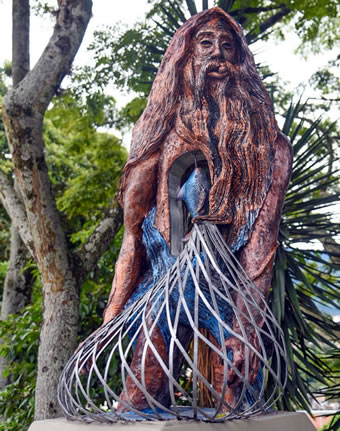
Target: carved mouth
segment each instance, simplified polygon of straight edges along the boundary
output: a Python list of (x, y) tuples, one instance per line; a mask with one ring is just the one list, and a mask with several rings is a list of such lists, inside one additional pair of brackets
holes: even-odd
[(213, 64), (207, 68), (207, 76), (220, 79), (226, 76), (228, 72), (228, 68), (224, 65), (218, 64), (219, 65)]

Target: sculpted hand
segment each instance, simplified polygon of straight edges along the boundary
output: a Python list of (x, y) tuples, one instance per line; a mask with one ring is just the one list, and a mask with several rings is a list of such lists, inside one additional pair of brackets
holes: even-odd
[[(236, 369), (245, 377), (246, 365), (246, 353), (245, 344), (238, 338), (233, 336), (226, 341), (226, 348), (232, 350), (233, 354), (233, 363)], [(248, 370), (248, 380), (250, 384), (253, 384), (259, 371), (260, 361), (259, 357), (256, 355), (252, 349), (248, 348), (249, 363)], [(228, 370), (227, 381), (229, 386), (239, 386), (242, 382), (240, 378), (234, 370), (231, 367), (229, 371)], [(253, 347), (257, 350), (259, 350), (259, 343), (256, 334), (247, 334), (248, 340)]]
[(119, 305), (119, 303), (116, 307), (112, 300), (112, 303), (109, 303), (105, 309), (103, 315), (103, 322), (102, 326), (103, 326), (113, 319), (121, 312), (122, 306)]

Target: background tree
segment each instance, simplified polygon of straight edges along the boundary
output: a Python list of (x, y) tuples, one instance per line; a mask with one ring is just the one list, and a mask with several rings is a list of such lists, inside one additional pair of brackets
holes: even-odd
[[(115, 193), (119, 177), (127, 155), (126, 151), (117, 138), (110, 134), (97, 132), (97, 127), (111, 120), (107, 117), (107, 106), (113, 103), (112, 99), (105, 98), (101, 100), (82, 102), (67, 91), (54, 98), (50, 109), (46, 112), (43, 131), (47, 164), (53, 192), (69, 247), (73, 251), (78, 251), (96, 228)], [(12, 314), (0, 326), (0, 336), (3, 340), (1, 350), (11, 362), (5, 374), (10, 371), (12, 377), (10, 383), (0, 394), (0, 414), (7, 417), (0, 428), (7, 431), (22, 429), (29, 425), (33, 418), (34, 406), (34, 391), (37, 374), (36, 368), (39, 340), (39, 332), (42, 315), (42, 288), (40, 275), (36, 264), (32, 262), (28, 267), (32, 273), (34, 282), (32, 303), (24, 308), (19, 315)], [(113, 274), (114, 263), (119, 249), (121, 234), (119, 234), (89, 272), (80, 292), (79, 322), (75, 332), (78, 336), (77, 343), (83, 340), (100, 324), (107, 296), (110, 290)]]
[[(62, 368), (77, 344), (79, 294), (81, 286), (103, 252), (109, 245), (120, 226), (120, 211), (115, 203), (108, 207), (102, 220), (79, 250), (74, 250), (64, 230), (62, 219), (57, 209), (46, 161), (43, 134), (43, 119), (47, 108), (62, 80), (69, 71), (75, 54), (81, 42), (91, 15), (91, 1), (83, 0), (75, 1), (59, 0), (56, 15), (56, 25), (52, 36), (44, 52), (35, 66), (16, 87), (9, 91), (3, 101), (3, 118), (12, 159), (17, 190), (6, 175), (2, 172), (0, 177), (2, 202), (12, 222), (18, 230), (22, 240), (36, 262), (42, 281), (43, 307), (44, 311), (40, 335), (37, 382), (35, 396), (35, 415), (39, 419), (61, 414), (56, 399), (57, 381)], [(21, 7), (18, 2), (13, 7)]]
[[(22, 241), (14, 223), (12, 223), (10, 230), (10, 256), (3, 290), (1, 308), (1, 319), (6, 320), (9, 314), (18, 313), (29, 303), (31, 290), (31, 277), (29, 271), (25, 271), (24, 268), (30, 256), (28, 251)], [(29, 33), (29, 1), (20, 1), (20, 4), (13, 2), (13, 35), (17, 34), (12, 40), (13, 63), (11, 72), (13, 87), (16, 87), (29, 71), (30, 64)], [(3, 377), (3, 373), (7, 363), (6, 358), (0, 357), (0, 387), (4, 387), (8, 380)], [(2, 97), (5, 92), (5, 87), (2, 88)], [(14, 188), (19, 191), (14, 182)]]

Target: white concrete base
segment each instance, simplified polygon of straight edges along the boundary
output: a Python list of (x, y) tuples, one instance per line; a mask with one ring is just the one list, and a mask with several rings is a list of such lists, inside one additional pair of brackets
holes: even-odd
[(248, 419), (228, 421), (221, 423), (213, 423), (186, 421), (150, 421), (139, 423), (125, 423), (103, 424), (96, 423), (86, 424), (68, 421), (64, 418), (59, 418), (33, 422), (28, 431), (107, 431), (110, 429), (116, 431), (219, 431), (314, 431), (316, 430), (304, 412), (281, 412), (279, 413), (261, 415)]

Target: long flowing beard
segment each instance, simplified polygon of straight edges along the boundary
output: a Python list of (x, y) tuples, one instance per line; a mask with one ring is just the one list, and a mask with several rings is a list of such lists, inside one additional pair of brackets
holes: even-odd
[[(234, 128), (240, 136), (244, 129), (250, 126), (243, 121), (239, 121), (239, 117), (244, 118), (239, 109), (232, 109), (237, 105), (247, 106), (244, 92), (240, 86), (239, 72), (236, 66), (226, 62), (222, 63), (215, 58), (200, 65), (200, 69), (196, 75), (193, 62), (188, 62), (184, 70), (184, 94), (177, 112), (176, 127), (177, 134), (188, 143), (198, 143), (204, 148), (213, 162), (211, 171), (212, 183), (221, 174), (223, 159), (226, 164), (225, 143), (228, 137), (232, 142), (235, 138), (229, 134)], [(221, 68), (229, 73), (223, 79), (209, 78), (209, 73), (221, 70)]]
[(229, 243), (235, 250), (244, 244), (257, 217), (271, 183), (274, 154), (274, 144), (277, 131), (272, 111), (262, 102), (250, 95), (237, 67), (229, 63), (222, 65), (228, 68), (228, 76), (223, 79), (210, 79), (207, 74), (221, 66), (214, 60), (201, 65), (199, 72), (195, 77), (193, 65), (187, 64), (184, 71), (184, 93), (179, 107), (176, 122), (176, 132), (181, 138), (190, 143), (199, 143), (208, 155), (212, 186), (209, 197), (209, 215), (201, 218), (217, 224), (229, 224)]

